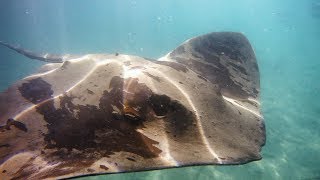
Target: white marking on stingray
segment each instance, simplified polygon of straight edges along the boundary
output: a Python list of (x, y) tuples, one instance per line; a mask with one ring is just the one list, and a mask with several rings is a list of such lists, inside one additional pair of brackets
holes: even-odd
[(259, 104), (261, 103), (256, 100), (250, 97), (249, 96), (248, 100), (254, 102), (259, 105), (261, 105)]
[[(30, 111), (36, 107), (37, 106), (39, 106), (46, 102), (51, 101), (49, 100), (53, 100), (59, 97), (64, 95), (64, 93), (60, 93), (62, 94), (59, 94), (53, 97), (43, 101), (41, 103), (35, 104), (32, 105), (28, 107), (24, 110), (16, 115), (15, 115), (14, 119), (18, 119), (24, 114)], [(96, 65), (91, 71), (86, 74), (86, 76), (76, 83), (66, 91), (64, 92), (68, 92), (70, 91), (82, 82), (94, 72), (94, 70), (100, 65)], [(79, 61), (84, 59), (88, 57), (86, 56), (76, 59), (70, 60), (74, 62), (79, 62)]]
[[(154, 83), (154, 79), (150, 77), (147, 77), (146, 80), (147, 81), (149, 86), (150, 86), (150, 89), (156, 93), (158, 93), (157, 89), (155, 87)], [(148, 71), (143, 71), (146, 72)], [(144, 75), (146, 76), (145, 73)]]
[[(103, 65), (107, 63), (114, 62), (120, 64), (118, 61), (114, 61), (107, 59), (109, 60), (105, 60), (102, 62), (95, 59), (97, 63), (96, 66), (94, 66), (92, 70), (86, 74), (87, 75), (71, 87), (66, 91), (64, 92), (69, 92), (70, 91), (77, 86), (92, 74), (95, 70), (97, 68), (101, 65)], [(30, 111), (36, 107), (36, 106), (40, 106), (42, 104), (51, 100), (53, 100), (59, 97), (64, 95), (64, 93), (62, 93), (43, 101), (40, 103), (31, 105), (21, 112), (14, 116), (14, 119), (18, 119), (24, 114)], [(80, 62), (82, 60), (90, 57), (90, 55), (85, 55), (85, 56), (75, 59), (69, 60), (75, 62)]]
[(56, 68), (52, 70), (48, 71), (44, 73), (40, 73), (31, 75), (24, 78), (22, 79), (29, 79), (27, 78), (37, 77), (49, 74), (56, 71), (56, 70), (60, 68), (59, 66), (58, 68)]
[[(86, 74), (83, 78), (72, 86), (66, 91), (64, 92), (69, 92), (70, 91), (74, 88), (76, 87), (89, 77), (99, 66), (107, 64), (112, 62), (114, 63), (118, 63), (120, 66), (121, 64), (120, 62), (115, 60), (107, 59), (102, 60), (102, 61), (98, 59), (94, 59), (96, 63), (96, 64), (92, 69), (91, 71)], [(41, 102), (42, 103), (34, 104), (32, 105), (27, 108), (18, 114), (14, 116), (14, 119), (18, 119), (24, 114), (33, 109), (37, 106), (39, 106), (42, 104), (51, 100), (53, 100), (64, 95), (64, 93), (62, 93), (53, 97)], [(82, 57), (70, 60), (68, 60), (76, 63), (87, 58), (94, 58), (94, 56), (90, 55), (84, 55), (86, 56), (82, 56)]]
[[(223, 162), (221, 160), (211, 147), (209, 143), (204, 134), (204, 133), (200, 119), (200, 117), (197, 111), (188, 94), (182, 89), (173, 81), (168, 77), (160, 71), (156, 70), (161, 75), (178, 89), (184, 96), (187, 100), (191, 107), (195, 113), (199, 131), (201, 135), (201, 137), (206, 147), (212, 156), (217, 159), (220, 164)], [(116, 62), (120, 64), (119, 62), (115, 61), (107, 61), (109, 60), (100, 61), (95, 59), (97, 64), (95, 65), (91, 71), (86, 74), (87, 75), (67, 90), (66, 92), (70, 91), (77, 86), (86, 79), (95, 71), (98, 66), (111, 62)], [(141, 69), (133, 69), (129, 70), (127, 66), (123, 66), (124, 70), (124, 77), (138, 77), (138, 76), (143, 74)], [(56, 96), (29, 107), (15, 116), (14, 119), (18, 119), (25, 113), (33, 109), (37, 106), (42, 104), (50, 100), (55, 99), (63, 95), (64, 94), (60, 94)], [(171, 155), (169, 151), (168, 141), (166, 141), (165, 150), (165, 154), (164, 158), (169, 162), (174, 164), (175, 165), (179, 165)], [(78, 62), (86, 58), (88, 58), (88, 55), (87, 55), (80, 58), (71, 60), (71, 61), (76, 62)], [(126, 55), (123, 56), (128, 60), (130, 60), (130, 57)]]
[(157, 60), (159, 61), (172, 61), (169, 57), (171, 53), (170, 51), (169, 53), (162, 57)]
[(128, 91), (124, 89), (123, 88), (123, 92), (129, 94), (135, 94), (133, 93)]
[(164, 155), (162, 155), (162, 158), (166, 160), (169, 165), (178, 166), (179, 164), (171, 155), (171, 154), (169, 150), (169, 145), (167, 135), (164, 133), (165, 138), (164, 139), (162, 143), (162, 148), (161, 148), (163, 151)]
[[(123, 73), (123, 77), (124, 79), (131, 78), (137, 78), (142, 75), (143, 75), (143, 70), (141, 69), (136, 68), (134, 69), (129, 69), (131, 68), (124, 65), (122, 65), (123, 71), (124, 71)], [(127, 61), (131, 61), (131, 60), (130, 56), (126, 55), (123, 55), (124, 57)], [(131, 82), (129, 82), (127, 86), (128, 87), (130, 87)], [(123, 90), (125, 91), (128, 89), (124, 87), (123, 86)]]
[[(22, 79), (29, 79), (27, 78), (37, 77), (50, 74), (54, 72), (60, 68), (59, 66), (58, 68), (56, 68), (54, 69), (43, 73), (39, 73), (28, 76)], [(78, 58), (69, 60), (69, 61), (76, 62), (81, 62), (79, 61), (86, 59), (84, 58), (88, 58), (88, 55)], [(48, 56), (48, 54), (44, 55), (47, 56)]]
[(93, 67), (92, 70), (89, 71), (81, 80), (76, 83), (71, 87), (67, 90), (65, 91), (68, 92), (72, 90), (72, 89), (80, 84), (84, 81), (97, 69), (98, 65), (97, 65)]
[(124, 66), (123, 65), (124, 72), (124, 76), (122, 76), (126, 79), (127, 78), (136, 78), (140, 75), (142, 74), (142, 70), (140, 69), (129, 69), (128, 67)]
[(44, 103), (57, 98), (63, 95), (64, 94), (60, 94), (58, 95), (57, 95), (53, 97), (43, 101), (37, 104), (34, 104), (28, 107), (24, 110), (16, 115), (15, 115), (13, 119), (17, 119), (16, 120), (18, 119), (26, 113), (32, 110), (33, 108), (34, 110), (36, 106), (39, 106), (43, 104)]
[[(98, 59), (94, 59), (94, 60), (96, 63), (96, 65), (79, 81), (67, 90), (66, 92), (69, 92), (70, 91), (77, 86), (87, 79), (98, 67), (112, 62), (117, 63), (120, 65), (122, 65), (118, 62), (110, 59), (103, 59), (105, 60)], [(75, 62), (79, 61), (80, 60), (76, 60)], [(87, 57), (83, 57), (81, 58), (85, 58)]]
[(173, 81), (163, 73), (157, 70), (155, 70), (159, 73), (167, 80), (177, 88), (184, 96), (187, 100), (190, 105), (196, 116), (197, 123), (200, 134), (203, 141), (203, 142), (208, 150), (212, 156), (218, 160), (218, 163), (222, 164), (222, 162), (218, 155), (216, 153), (212, 148), (209, 143), (206, 137), (205, 138), (205, 133), (204, 133), (200, 119), (200, 117), (197, 110), (192, 102), (191, 98), (189, 96), (184, 90), (180, 88), (180, 86)]
[(44, 167), (40, 169), (39, 169), (37, 173), (33, 176), (35, 176), (40, 173), (47, 170), (51, 169), (52, 170), (57, 166), (61, 164), (61, 162), (55, 163), (54, 164), (52, 163), (50, 164), (49, 162), (45, 160), (40, 156), (38, 156), (33, 163), (34, 164), (35, 164), (39, 167)]
[[(173, 51), (172, 51), (168, 53), (164, 56), (160, 58), (158, 58), (158, 61), (175, 61), (173, 59), (169, 58), (169, 57)], [(181, 45), (177, 47), (179, 47), (185, 45), (191, 41), (192, 39), (196, 39), (195, 38), (192, 38), (188, 39), (181, 44), (179, 44)]]
[(261, 114), (259, 112), (255, 112), (255, 111), (248, 108), (240, 104), (238, 103), (240, 102), (235, 102), (237, 101), (231, 98), (225, 97), (227, 96), (222, 96), (225, 100), (233, 104), (234, 105), (235, 105), (244, 109), (261, 118), (262, 118)]
[(88, 55), (85, 55), (81, 57), (68, 60), (68, 61), (73, 62), (77, 63), (75, 62), (81, 62), (82, 60), (89, 59), (91, 55), (90, 54), (86, 54)]
[[(164, 160), (171, 165), (176, 166), (178, 166), (179, 165), (177, 161), (172, 157), (169, 150), (169, 146), (166, 134), (163, 135), (165, 136), (164, 141), (161, 142), (161, 146), (160, 149), (161, 149), (163, 153), (162, 158)], [(141, 69), (131, 69), (131, 70), (127, 67), (123, 65), (124, 73), (124, 78), (139, 78), (137, 77), (142, 76), (146, 77), (146, 76)], [(132, 81), (129, 81), (127, 85), (126, 83), (126, 87), (123, 87), (123, 92), (128, 93), (132, 93), (126, 90), (129, 89)], [(153, 81), (150, 80), (150, 78), (146, 78), (147, 81), (150, 82), (151, 88), (156, 89), (154, 86)], [(137, 131), (143, 134), (145, 134), (142, 129), (137, 129)], [(125, 59), (127, 60), (131, 60), (129, 56)], [(121, 104), (125, 104), (125, 99), (123, 99), (123, 103)], [(123, 97), (125, 97), (124, 94)]]

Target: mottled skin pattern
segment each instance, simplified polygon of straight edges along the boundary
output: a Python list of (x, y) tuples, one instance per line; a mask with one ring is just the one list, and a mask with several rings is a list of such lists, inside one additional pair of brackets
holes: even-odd
[(240, 33), (223, 32), (204, 35), (189, 40), (158, 61), (139, 57), (120, 54), (92, 54), (76, 58), (48, 55), (42, 56), (4, 43), (0, 43), (28, 57), (58, 64), (46, 64), (39, 73), (17, 82), (0, 95), (0, 179), (51, 179), (72, 177), (93, 174), (135, 171), (193, 165), (216, 164), (241, 164), (261, 159), (260, 151), (265, 142), (264, 122), (259, 109), (259, 72), (254, 53), (247, 39)]

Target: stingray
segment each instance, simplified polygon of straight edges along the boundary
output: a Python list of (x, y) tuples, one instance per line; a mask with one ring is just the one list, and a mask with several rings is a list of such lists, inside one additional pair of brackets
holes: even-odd
[(234, 32), (215, 32), (193, 38), (188, 40), (163, 57), (157, 60), (122, 54), (89, 54), (81, 56), (65, 55), (39, 54), (2, 42), (1, 44), (29, 58), (47, 62), (38, 72), (18, 81), (0, 94), (0, 173), (1, 179), (47, 179), (65, 178), (96, 174), (138, 171), (175, 167), (201, 165), (238, 165), (261, 159), (260, 151), (265, 142), (265, 128), (263, 118), (260, 112), (259, 95), (260, 91), (258, 66), (254, 52), (248, 40), (243, 34)]

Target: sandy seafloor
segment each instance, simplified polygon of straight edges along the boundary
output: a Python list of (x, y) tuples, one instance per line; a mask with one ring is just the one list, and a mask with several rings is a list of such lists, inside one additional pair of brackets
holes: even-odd
[[(314, 0), (173, 0), (137, 0), (133, 1), (125, 0), (54, 0), (12, 0), (10, 1), (0, 1), (0, 39), (39, 52), (84, 54), (89, 53), (112, 53), (116, 52), (154, 58), (159, 58), (177, 46), (185, 40), (194, 36), (215, 31), (233, 31), (242, 32), (247, 36), (255, 50), (260, 70), (261, 80), (261, 93), (262, 111), (265, 119), (267, 134), (267, 141), (262, 151), (262, 160), (243, 165), (231, 166), (203, 166), (107, 175), (90, 177), (90, 179), (108, 179), (112, 180), (127, 179), (320, 179), (320, 43), (320, 0)], [(0, 90), (2, 91), (15, 81), (35, 71), (42, 63), (30, 60), (17, 54), (10, 50), (0, 47)]]

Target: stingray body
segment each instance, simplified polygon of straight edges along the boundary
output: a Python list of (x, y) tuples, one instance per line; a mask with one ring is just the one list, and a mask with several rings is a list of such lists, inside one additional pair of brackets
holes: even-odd
[(94, 174), (136, 171), (193, 165), (214, 164), (240, 164), (261, 159), (260, 151), (265, 142), (264, 122), (259, 109), (259, 71), (253, 50), (245, 36), (239, 33), (222, 32), (208, 34), (190, 39), (164, 57), (156, 60), (121, 54), (91, 54), (78, 57), (50, 55), (48, 54), (40, 55), (3, 43), (2, 44), (28, 57), (52, 63), (44, 65), (39, 73), (27, 77), (15, 83), (0, 95), (0, 179), (38, 179), (63, 178)]

